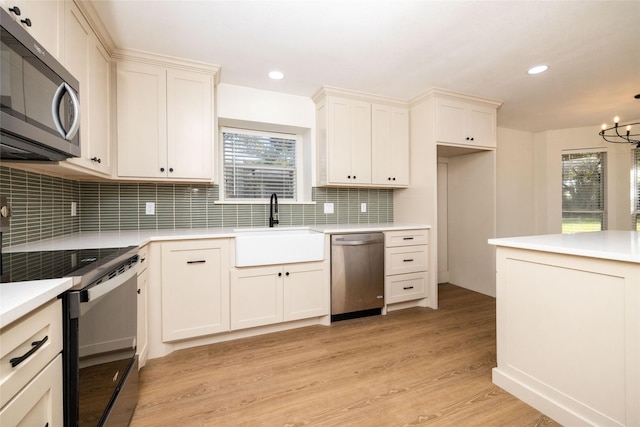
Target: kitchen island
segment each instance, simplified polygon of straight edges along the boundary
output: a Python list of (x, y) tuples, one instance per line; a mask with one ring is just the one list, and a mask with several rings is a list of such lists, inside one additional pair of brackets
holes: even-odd
[(530, 405), (565, 425), (640, 426), (640, 233), (628, 231), (604, 231), (599, 232), (490, 239), (489, 243), (496, 246), (497, 290), (497, 367), (493, 369), (493, 382)]

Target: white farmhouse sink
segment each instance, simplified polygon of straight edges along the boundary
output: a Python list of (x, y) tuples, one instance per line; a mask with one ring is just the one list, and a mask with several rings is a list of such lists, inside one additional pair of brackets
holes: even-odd
[(235, 250), (236, 266), (240, 267), (316, 261), (324, 260), (324, 247), (325, 237), (323, 233), (306, 228), (264, 228), (262, 229), (236, 229)]

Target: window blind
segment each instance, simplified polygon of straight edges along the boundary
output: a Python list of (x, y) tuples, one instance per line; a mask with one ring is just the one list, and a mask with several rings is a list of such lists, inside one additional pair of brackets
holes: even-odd
[(563, 233), (590, 231), (598, 231), (606, 229), (605, 190), (605, 167), (606, 153), (598, 152), (590, 153), (575, 153), (562, 155), (562, 229)]
[(634, 211), (632, 215), (633, 226), (636, 231), (640, 231), (640, 164), (640, 149), (636, 148), (637, 149), (632, 150), (633, 162), (634, 167), (633, 180), (634, 190), (633, 188), (634, 202)]
[(268, 199), (272, 193), (276, 193), (280, 199), (296, 199), (296, 138), (285, 135), (237, 132), (223, 132), (224, 179), (225, 199)]

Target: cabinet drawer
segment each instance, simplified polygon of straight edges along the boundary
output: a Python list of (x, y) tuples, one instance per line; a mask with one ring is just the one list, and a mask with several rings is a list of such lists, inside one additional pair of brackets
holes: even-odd
[(388, 304), (401, 302), (428, 297), (427, 296), (427, 288), (426, 284), (427, 280), (427, 272), (420, 272), (386, 277), (385, 282), (385, 303)]
[(391, 231), (385, 232), (385, 246), (388, 247), (409, 246), (414, 245), (424, 245), (428, 244), (428, 230), (423, 229), (421, 230), (413, 230)]
[(390, 248), (386, 249), (385, 254), (385, 274), (386, 276), (424, 271), (428, 269), (428, 245), (421, 245), (419, 246), (413, 246)]
[[(58, 354), (62, 351), (62, 317), (61, 300), (56, 299), (6, 327), (0, 331), (0, 407), (4, 405), (47, 365)], [(30, 350), (34, 352), (14, 367), (11, 366), (11, 359), (16, 359), (28, 354)]]
[(0, 425), (5, 426), (40, 426), (63, 427), (63, 404), (62, 355), (58, 355), (55, 359), (9, 402), (0, 412)]

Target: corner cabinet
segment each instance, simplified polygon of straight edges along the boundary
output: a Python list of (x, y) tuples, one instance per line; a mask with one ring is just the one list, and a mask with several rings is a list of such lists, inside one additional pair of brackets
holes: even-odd
[(200, 240), (167, 242), (162, 243), (161, 252), (162, 337), (163, 343), (229, 331), (229, 239), (204, 239)]
[(328, 271), (327, 262), (315, 262), (258, 267), (236, 268), (231, 270), (231, 330), (236, 330), (308, 318), (328, 315), (329, 311)]
[(384, 187), (408, 187), (409, 149), (409, 129), (408, 108), (406, 103), (342, 90), (323, 88), (313, 98), (316, 104), (318, 183), (323, 186)]
[(126, 179), (211, 182), (213, 178), (214, 96), (214, 86), (218, 66), (207, 66), (200, 69), (190, 65), (173, 62), (163, 63), (154, 58), (117, 54), (117, 144), (118, 156), (117, 177)]

